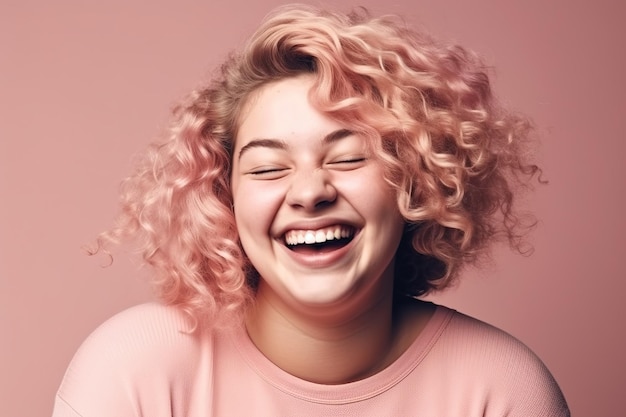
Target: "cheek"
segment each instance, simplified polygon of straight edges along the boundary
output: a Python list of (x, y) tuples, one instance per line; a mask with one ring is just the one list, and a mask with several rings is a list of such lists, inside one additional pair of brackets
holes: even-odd
[(359, 171), (357, 175), (353, 175), (343, 178), (340, 187), (345, 193), (350, 195), (350, 200), (367, 212), (372, 215), (384, 213), (389, 214), (397, 211), (397, 200), (395, 192), (392, 188), (383, 178), (383, 170), (375, 167), (371, 169)]
[(282, 192), (279, 187), (274, 186), (270, 186), (266, 183), (243, 181), (233, 188), (233, 198), (235, 218), (240, 235), (252, 232), (257, 232), (261, 231), (265, 233), (268, 231), (282, 200)]

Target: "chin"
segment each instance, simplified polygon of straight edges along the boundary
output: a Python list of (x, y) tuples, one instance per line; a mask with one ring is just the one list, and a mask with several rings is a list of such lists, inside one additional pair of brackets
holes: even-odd
[(314, 274), (302, 277), (306, 282), (301, 282), (297, 285), (284, 285), (282, 293), (277, 295), (283, 299), (288, 298), (294, 307), (312, 308), (326, 311), (339, 306), (343, 308), (360, 304), (369, 304), (371, 297), (376, 297), (380, 296), (381, 292), (375, 282), (368, 282), (355, 276), (347, 280), (345, 275), (339, 276), (316, 276)]

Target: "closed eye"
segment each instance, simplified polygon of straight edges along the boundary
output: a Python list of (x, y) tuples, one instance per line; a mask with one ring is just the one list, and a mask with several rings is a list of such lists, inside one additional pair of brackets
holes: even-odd
[(367, 159), (364, 157), (358, 157), (354, 158), (348, 158), (335, 161), (331, 163), (357, 163), (365, 161)]
[(254, 177), (258, 177), (260, 179), (276, 179), (286, 175), (288, 168), (270, 167), (262, 167), (260, 168), (254, 169), (248, 172), (248, 174)]
[(368, 158), (362, 157), (350, 157), (348, 158), (344, 158), (338, 159), (328, 163), (332, 168), (337, 169), (343, 169), (347, 170), (354, 169), (358, 168), (364, 165)]

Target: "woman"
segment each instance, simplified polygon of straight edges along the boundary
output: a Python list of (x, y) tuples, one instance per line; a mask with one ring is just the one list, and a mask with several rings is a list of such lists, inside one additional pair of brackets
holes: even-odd
[(125, 184), (118, 226), (100, 237), (101, 245), (132, 237), (140, 245), (145, 260), (157, 270), (156, 286), (163, 302), (135, 307), (110, 319), (85, 341), (70, 365), (56, 399), (54, 416), (292, 416), (296, 415), (421, 416), (567, 416), (570, 412), (556, 383), (541, 361), (519, 341), (499, 330), (454, 311), (415, 298), (451, 284), (463, 266), (476, 261), (496, 238), (505, 237), (519, 250), (524, 230), (512, 208), (514, 187), (536, 176), (538, 168), (523, 159), (529, 123), (497, 106), (481, 61), (463, 48), (445, 46), (403, 27), (396, 19), (329, 13), (301, 5), (277, 9), (260, 27), (242, 51), (224, 63), (220, 77), (193, 93), (176, 109), (169, 139), (152, 149), (145, 163)]

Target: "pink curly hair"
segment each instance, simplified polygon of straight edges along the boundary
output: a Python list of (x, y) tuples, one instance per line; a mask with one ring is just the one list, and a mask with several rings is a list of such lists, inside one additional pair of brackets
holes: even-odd
[(517, 250), (525, 230), (513, 209), (513, 190), (538, 173), (535, 165), (525, 163), (523, 149), (530, 133), (528, 121), (502, 109), (493, 97), (484, 65), (475, 55), (460, 47), (441, 44), (421, 33), (412, 32), (394, 17), (372, 18), (363, 12), (342, 15), (299, 5), (279, 8), (262, 23), (241, 52), (230, 57), (208, 86), (193, 91), (175, 110), (167, 141), (152, 147), (143, 165), (123, 183), (121, 209), (115, 228), (100, 235), (99, 245), (135, 237), (146, 262), (157, 269), (156, 287), (163, 302), (179, 306), (197, 320), (218, 323), (226, 317), (239, 317), (253, 298), (258, 276), (240, 246), (231, 203), (230, 164), (241, 109), (252, 92), (270, 82), (307, 73), (316, 76), (310, 99), (320, 110), (368, 137), (386, 167), (386, 179), (396, 191), (399, 209), (406, 220), (405, 232), (396, 257), (396, 293), (417, 296), (450, 285), (464, 264), (475, 262), (495, 238), (505, 236)]

